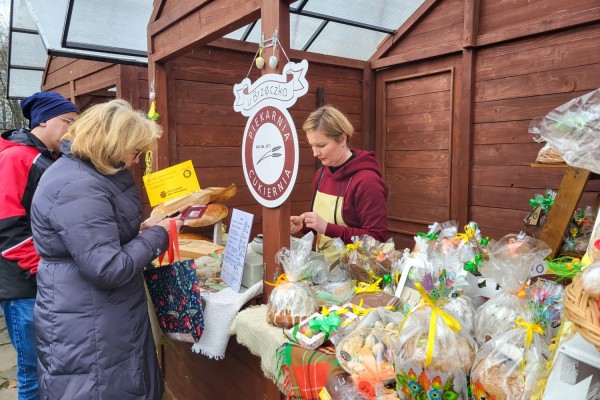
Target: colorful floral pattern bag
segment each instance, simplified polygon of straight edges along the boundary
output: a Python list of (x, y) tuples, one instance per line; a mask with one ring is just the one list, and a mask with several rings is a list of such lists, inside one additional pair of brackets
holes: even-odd
[[(194, 260), (180, 260), (177, 228), (173, 220), (170, 228), (168, 256), (169, 264), (155, 268), (149, 267), (143, 272), (161, 329), (171, 338), (182, 341), (195, 342), (199, 340), (204, 329), (203, 311)], [(164, 253), (159, 259), (159, 264), (163, 263)], [(179, 261), (174, 261), (176, 252)]]

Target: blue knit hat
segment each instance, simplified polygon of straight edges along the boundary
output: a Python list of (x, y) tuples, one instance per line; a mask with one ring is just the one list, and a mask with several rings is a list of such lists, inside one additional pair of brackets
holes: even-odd
[(79, 113), (78, 108), (71, 102), (58, 93), (54, 92), (38, 92), (29, 97), (28, 97), (21, 101), (20, 106), (24, 116), (29, 120), (29, 127), (32, 129), (54, 117), (71, 112)]

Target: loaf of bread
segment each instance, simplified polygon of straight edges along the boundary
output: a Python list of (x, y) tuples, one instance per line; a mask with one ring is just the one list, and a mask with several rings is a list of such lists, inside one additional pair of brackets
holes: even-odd
[(192, 227), (200, 227), (209, 226), (214, 224), (220, 221), (228, 215), (228, 209), (225, 205), (217, 203), (212, 203), (207, 205), (207, 207), (201, 218), (195, 219), (189, 219), (185, 220), (184, 225)]
[[(197, 205), (204, 205), (212, 203), (222, 203), (234, 196), (237, 192), (237, 188), (234, 183), (227, 187), (210, 187), (202, 189), (188, 195), (160, 204), (153, 208), (151, 215), (153, 217), (162, 217), (174, 214), (183, 210), (190, 206)], [(222, 211), (223, 204), (220, 206), (220, 212), (212, 211), (219, 215)], [(207, 214), (208, 210), (204, 213)]]

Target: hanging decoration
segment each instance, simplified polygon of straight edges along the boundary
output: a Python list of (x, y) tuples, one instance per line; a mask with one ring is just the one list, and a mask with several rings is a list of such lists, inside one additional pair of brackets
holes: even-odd
[[(149, 96), (150, 106), (147, 115), (148, 118), (155, 122), (159, 119), (159, 115), (156, 111), (156, 104), (155, 100), (156, 96), (154, 79), (150, 85), (150, 91)], [(153, 157), (153, 152), (148, 150), (145, 154), (145, 165), (144, 176), (148, 176), (152, 173)]]
[(156, 122), (158, 120), (159, 116), (159, 115), (156, 111), (156, 107), (155, 98), (156, 96), (154, 88), (154, 81), (152, 81), (151, 84), (149, 97), (150, 103), (150, 107), (148, 112), (147, 115), (148, 118)]

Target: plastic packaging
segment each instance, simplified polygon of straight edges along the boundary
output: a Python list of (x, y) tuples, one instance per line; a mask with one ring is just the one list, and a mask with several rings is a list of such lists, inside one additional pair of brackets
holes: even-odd
[(566, 163), (574, 167), (583, 168), (600, 174), (600, 89), (579, 96), (556, 108), (539, 120), (535, 120), (530, 126), (529, 132), (550, 143), (564, 159)]

